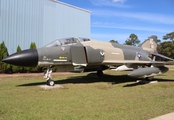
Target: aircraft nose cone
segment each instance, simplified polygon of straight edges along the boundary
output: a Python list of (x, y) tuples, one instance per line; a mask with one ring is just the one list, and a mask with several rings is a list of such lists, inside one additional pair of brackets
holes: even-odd
[(6, 58), (5, 58), (1, 61), (3, 62), (19, 66), (30, 67), (32, 67), (37, 66), (38, 62), (38, 53), (36, 49), (27, 49), (29, 50), (25, 50), (20, 52), (15, 53), (11, 55)]

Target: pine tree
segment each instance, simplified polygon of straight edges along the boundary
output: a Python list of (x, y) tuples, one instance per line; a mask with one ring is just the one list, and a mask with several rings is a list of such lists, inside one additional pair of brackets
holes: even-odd
[(35, 42), (31, 42), (30, 47), (30, 49), (36, 49), (36, 45)]
[(18, 52), (22, 51), (21, 50), (21, 48), (18, 44), (17, 51)]
[(108, 42), (115, 43), (119, 44), (117, 40), (111, 40)]
[(3, 71), (3, 68), (1, 60), (3, 59), (2, 55), (3, 57), (2, 48), (2, 43), (0, 43), (0, 73), (4, 72)]
[(129, 38), (125, 41), (126, 46), (127, 45), (131, 45), (135, 46), (139, 44), (140, 42), (140, 40), (139, 40), (137, 35), (133, 34), (130, 34)]
[[(38, 72), (38, 67), (30, 67), (29, 70), (29, 72)], [(36, 45), (35, 42), (31, 42), (30, 47), (30, 49), (36, 49)]]
[[(19, 66), (12, 65), (12, 71), (16, 73), (21, 72), (23, 71), (23, 67)], [(17, 51), (18, 52), (22, 51), (21, 50), (21, 48), (18, 44)]]
[(174, 44), (174, 31), (172, 32), (171, 32), (167, 34), (164, 36), (163, 35), (163, 40), (171, 40)]
[[(0, 61), (8, 56), (8, 51), (5, 45), (4, 40), (0, 45)], [(10, 69), (10, 65), (2, 62), (0, 62), (0, 72), (6, 72)]]

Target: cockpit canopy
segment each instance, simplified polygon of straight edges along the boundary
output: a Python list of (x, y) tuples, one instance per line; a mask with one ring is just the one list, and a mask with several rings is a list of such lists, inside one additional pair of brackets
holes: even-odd
[(46, 47), (51, 47), (62, 46), (74, 44), (83, 42), (90, 41), (90, 39), (88, 38), (75, 37), (71, 37), (69, 38), (65, 38), (56, 40), (53, 42), (45, 46)]

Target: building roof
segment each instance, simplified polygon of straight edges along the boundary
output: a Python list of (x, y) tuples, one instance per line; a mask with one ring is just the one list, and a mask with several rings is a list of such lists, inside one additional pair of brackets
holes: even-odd
[(57, 3), (62, 4), (66, 6), (74, 8), (80, 10), (90, 13), (91, 13), (91, 11), (78, 7), (72, 5), (62, 2), (61, 2), (57, 0), (49, 0), (54, 2)]

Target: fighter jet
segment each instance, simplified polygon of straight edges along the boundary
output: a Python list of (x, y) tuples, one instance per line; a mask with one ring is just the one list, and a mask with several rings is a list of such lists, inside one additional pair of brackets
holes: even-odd
[[(15, 53), (2, 60), (3, 62), (19, 66), (31, 67), (40, 66), (44, 66), (48, 68), (45, 73), (46, 83), (47, 85), (52, 86), (55, 84), (51, 77), (52, 69), (53, 66), (58, 66), (58, 71), (89, 71), (96, 70), (99, 77), (103, 76), (103, 70), (108, 69), (112, 65), (116, 66), (120, 66), (119, 69), (124, 70), (128, 70), (126, 69), (133, 70), (127, 75), (134, 77), (141, 77), (152, 80), (153, 76), (162, 74), (168, 71), (168, 68), (163, 65), (170, 63), (174, 63), (174, 59), (165, 56), (157, 53), (157, 42), (156, 44), (157, 36), (151, 36), (140, 45), (137, 47), (135, 46), (123, 45), (115, 43), (106, 42), (93, 40), (86, 38), (77, 37), (73, 37), (58, 39), (47, 45), (41, 48), (24, 50), (20, 52)], [(169, 61), (155, 61), (156, 56), (164, 59)]]

